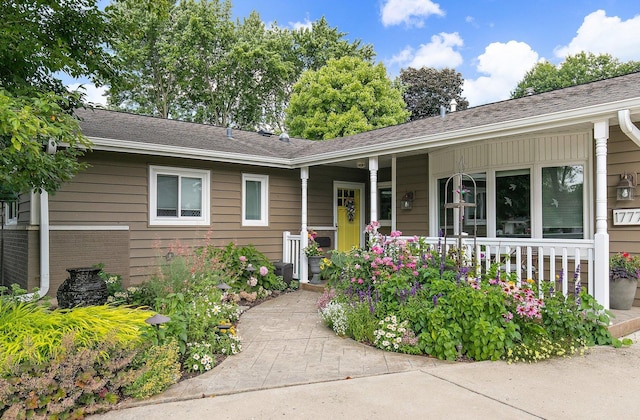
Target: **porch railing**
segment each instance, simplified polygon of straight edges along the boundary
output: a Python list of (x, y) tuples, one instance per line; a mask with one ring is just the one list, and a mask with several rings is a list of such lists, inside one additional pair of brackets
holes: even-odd
[(299, 267), (300, 267), (301, 241), (300, 234), (293, 234), (286, 230), (283, 234), (283, 262), (288, 263), (292, 263), (293, 267), (293, 278), (299, 280), (300, 276)]
[[(488, 270), (493, 263), (498, 263), (501, 269), (509, 273), (515, 273), (518, 283), (527, 279), (532, 279), (541, 285), (543, 281), (556, 281), (561, 283), (562, 293), (567, 294), (570, 286), (576, 276), (580, 275), (580, 281), (583, 283), (586, 275), (588, 292), (593, 295), (594, 289), (594, 240), (571, 239), (567, 240), (557, 239), (488, 238), (477, 238), (474, 245), (473, 238), (463, 238), (461, 241), (465, 256), (480, 270)], [(444, 247), (446, 251), (453, 247), (458, 247), (458, 238), (447, 238), (446, 243), (444, 238), (423, 237), (422, 240), (433, 248)], [(412, 237), (401, 237), (406, 240)]]
[[(579, 274), (582, 283), (586, 277), (587, 292), (593, 295), (594, 289), (594, 241), (581, 239), (537, 239), (509, 238), (477, 238), (475, 242), (470, 238), (463, 238), (462, 243), (464, 254), (479, 269), (488, 270), (493, 263), (498, 263), (502, 269), (508, 273), (515, 273), (518, 283), (527, 279), (532, 279), (541, 285), (543, 281), (556, 281), (560, 283), (563, 294), (567, 294), (574, 285), (574, 275)], [(300, 235), (285, 231), (283, 235), (283, 262), (293, 263), (293, 277), (299, 280), (300, 254)], [(423, 241), (434, 249), (439, 246), (444, 247), (445, 251), (458, 246), (458, 238), (447, 238), (446, 243), (444, 238), (432, 237), (421, 237)], [(403, 236), (402, 239), (412, 239), (413, 237)], [(561, 278), (556, 280), (556, 274)]]

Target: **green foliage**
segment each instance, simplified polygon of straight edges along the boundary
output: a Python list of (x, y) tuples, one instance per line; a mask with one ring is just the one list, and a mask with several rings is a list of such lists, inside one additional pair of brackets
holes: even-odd
[(40, 416), (48, 418), (77, 418), (106, 409), (118, 401), (121, 390), (137, 378), (141, 373), (130, 367), (130, 363), (138, 351), (139, 347), (124, 346), (111, 336), (96, 342), (92, 348), (80, 346), (76, 344), (72, 333), (68, 333), (61, 340), (54, 355), (41, 363), (23, 363), (14, 365), (9, 372), (4, 372), (0, 377), (0, 415), (4, 418), (28, 418)]
[[(548, 358), (575, 354), (592, 345), (628, 346), (629, 341), (613, 339), (608, 330), (610, 314), (589, 295), (577, 289), (573, 296), (565, 296), (553, 290), (554, 283), (544, 281), (542, 291), (532, 279), (518, 283), (514, 273), (509, 275), (499, 271), (499, 264), (494, 264), (479, 278), (474, 277), (476, 269), (464, 265), (464, 255), (456, 250), (449, 250), (444, 254), (439, 246), (430, 249), (418, 240), (401, 241), (399, 232), (392, 232), (389, 237), (382, 237), (374, 223), (365, 229), (369, 236), (369, 247), (342, 253), (334, 252), (326, 269), (332, 289), (322, 295), (318, 302), (322, 319), (335, 331), (371, 343), (368, 333), (374, 323), (374, 345), (387, 350), (425, 354), (447, 360), (466, 358), (477, 360), (498, 360), (534, 362)], [(351, 327), (355, 320), (364, 324), (360, 329)], [(574, 277), (579, 285), (579, 270)], [(343, 327), (345, 318), (348, 327)]]
[(172, 384), (179, 380), (181, 375), (179, 359), (179, 348), (175, 342), (169, 342), (165, 344), (157, 346), (151, 346), (139, 353), (133, 360), (131, 365), (137, 372), (137, 378), (131, 383), (124, 388), (124, 394), (139, 399), (144, 399), (164, 391)]
[(107, 17), (98, 7), (96, 0), (72, 0), (61, 2), (44, 2), (40, 0), (20, 0), (0, 3), (0, 14), (3, 18), (0, 24), (0, 85), (17, 95), (31, 94), (35, 90), (43, 92), (67, 93), (57, 76), (57, 72), (64, 72), (74, 77), (106, 75), (112, 71), (110, 54), (106, 51), (110, 44), (111, 31)]
[(636, 279), (640, 278), (640, 256), (635, 255), (631, 255), (628, 253), (617, 253), (610, 257), (610, 272), (615, 275), (610, 277), (614, 280), (621, 277)]
[(462, 97), (462, 88), (463, 82), (462, 75), (453, 69), (445, 68), (440, 70), (433, 68), (424, 67), (417, 69), (409, 67), (400, 71), (399, 81), (401, 85), (403, 98), (411, 114), (409, 120), (414, 120), (435, 115), (439, 115), (441, 106), (445, 106), (450, 111), (451, 101), (455, 99), (459, 111), (467, 108), (469, 104), (467, 100)]
[[(4, 89), (0, 86), (0, 168), (0, 182), (3, 192), (18, 193), (33, 190), (43, 190), (53, 193), (65, 182), (86, 166), (76, 160), (84, 153), (80, 147), (90, 147), (90, 141), (80, 133), (78, 121), (64, 107), (69, 105), (68, 100), (52, 93), (36, 94), (32, 97), (16, 96)], [(70, 146), (53, 154), (46, 153), (46, 146), (50, 140), (58, 144), (66, 143)]]
[(329, 60), (327, 65), (316, 71), (310, 70), (304, 72), (294, 87), (286, 113), (285, 121), (291, 135), (314, 140), (323, 140), (346, 136), (374, 129), (402, 123), (406, 121), (409, 115), (399, 90), (395, 88), (387, 77), (385, 67), (381, 64), (374, 65), (354, 56)]
[(0, 300), (0, 345), (3, 350), (0, 354), (0, 376), (4, 375), (14, 364), (30, 363), (35, 364), (43, 363), (55, 356), (61, 345), (64, 336), (73, 332), (74, 344), (80, 347), (92, 348), (102, 341), (110, 337), (122, 347), (131, 347), (140, 342), (142, 333), (148, 326), (144, 322), (152, 313), (144, 310), (125, 307), (96, 306), (80, 307), (68, 310), (57, 309), (52, 311), (36, 302), (28, 302)]
[(539, 93), (600, 80), (627, 74), (640, 70), (640, 62), (632, 61), (623, 63), (609, 54), (598, 54), (581, 52), (575, 55), (568, 55), (560, 66), (556, 66), (546, 61), (538, 63), (527, 72), (511, 94), (511, 98), (518, 98), (527, 95), (527, 89), (532, 87), (535, 93)]
[(350, 55), (370, 60), (374, 55), (372, 46), (344, 40), (345, 34), (329, 26), (324, 18), (312, 23), (311, 29), (290, 30), (280, 28), (275, 22), (267, 28), (256, 11), (242, 19), (233, 19), (230, 1), (223, 0), (209, 1), (155, 2), (155, 8), (148, 4), (129, 0), (115, 0), (107, 9), (117, 30), (113, 40), (115, 55), (123, 64), (123, 72), (103, 81), (110, 86), (109, 103), (113, 106), (135, 112), (252, 130), (265, 125), (284, 130), (283, 115), (292, 87), (304, 70), (321, 68), (330, 59)]
[[(0, 14), (3, 18), (0, 24), (0, 169), (0, 185), (3, 193), (24, 193), (34, 189), (53, 193), (85, 166), (76, 161), (91, 144), (80, 132), (78, 122), (73, 116), (73, 110), (81, 105), (81, 93), (69, 93), (57, 77), (59, 71), (75, 77), (86, 76), (92, 77), (105, 76), (112, 73), (110, 54), (106, 52), (109, 45), (110, 28), (105, 14), (97, 8), (96, 0), (72, 0), (61, 2), (45, 2), (37, 0), (0, 2)], [(69, 146), (53, 155), (45, 151), (49, 141)]]
[(355, 303), (347, 312), (347, 328), (346, 335), (347, 335), (360, 342), (373, 343), (375, 338), (374, 334), (377, 324), (377, 320), (371, 310), (370, 306), (365, 303)]

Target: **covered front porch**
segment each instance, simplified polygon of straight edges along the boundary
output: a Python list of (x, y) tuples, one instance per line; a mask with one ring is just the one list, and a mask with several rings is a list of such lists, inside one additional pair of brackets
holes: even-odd
[[(612, 131), (609, 124), (623, 125), (629, 114), (609, 111), (597, 120), (574, 122), (562, 128), (531, 128), (531, 132), (503, 130), (490, 135), (479, 130), (474, 138), (469, 132), (422, 142), (415, 141), (407, 148), (374, 152), (365, 150), (346, 159), (319, 160), (315, 166), (301, 166), (302, 207), (301, 232), (285, 232), (283, 238), (283, 260), (294, 264), (294, 276), (304, 283), (308, 281), (307, 260), (303, 251), (308, 243), (308, 229), (321, 230), (332, 238), (332, 248), (338, 249), (342, 246), (337, 222), (335, 196), (333, 203), (333, 224), (327, 224), (325, 220), (308, 214), (309, 202), (315, 191), (308, 184), (318, 185), (310, 170), (322, 165), (325, 169), (330, 168), (334, 181), (339, 180), (345, 168), (360, 170), (366, 182), (361, 208), (362, 216), (361, 230), (372, 221), (379, 221), (386, 232), (400, 231), (408, 238), (418, 238), (434, 247), (462, 246), (470, 263), (479, 270), (486, 270), (492, 263), (498, 263), (501, 269), (516, 276), (519, 281), (553, 282), (555, 289), (566, 294), (575, 292), (576, 286), (586, 289), (604, 308), (609, 308), (609, 263), (610, 245), (609, 232), (610, 208), (615, 205), (615, 187), (621, 174), (617, 172), (611, 173), (607, 163), (607, 147)], [(442, 186), (443, 180), (462, 170), (482, 178), (482, 211), (463, 216), (481, 225), (475, 236), (468, 225), (457, 230), (445, 222), (443, 205), (447, 198)], [(566, 168), (580, 172), (580, 180), (570, 185), (580, 198), (572, 203), (571, 211), (555, 211), (567, 196), (549, 198), (546, 185), (548, 174)], [(517, 215), (512, 219), (501, 213), (500, 183), (511, 180), (515, 175), (525, 180), (527, 205), (525, 216)], [(624, 131), (616, 127), (613, 131), (616, 143), (636, 142), (634, 130)], [(520, 230), (504, 228), (510, 224), (525, 227)], [(364, 234), (355, 246), (365, 246)], [(478, 202), (480, 197), (476, 190), (472, 201)]]

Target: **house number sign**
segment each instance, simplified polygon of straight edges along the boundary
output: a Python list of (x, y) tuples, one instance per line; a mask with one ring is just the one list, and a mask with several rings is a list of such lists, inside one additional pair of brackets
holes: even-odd
[(640, 225), (640, 208), (636, 208), (632, 209), (613, 209), (613, 225)]

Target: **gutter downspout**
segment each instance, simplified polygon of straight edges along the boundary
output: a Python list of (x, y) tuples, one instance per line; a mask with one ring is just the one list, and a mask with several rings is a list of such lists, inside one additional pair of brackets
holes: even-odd
[(633, 123), (630, 118), (630, 111), (627, 109), (623, 110), (618, 110), (618, 119), (621, 130), (640, 148), (640, 130)]
[(37, 300), (43, 297), (48, 293), (50, 286), (50, 278), (49, 255), (50, 251), (49, 232), (49, 210), (48, 193), (43, 190), (40, 194), (40, 285), (38, 291), (19, 296), (22, 301), (28, 301)]

